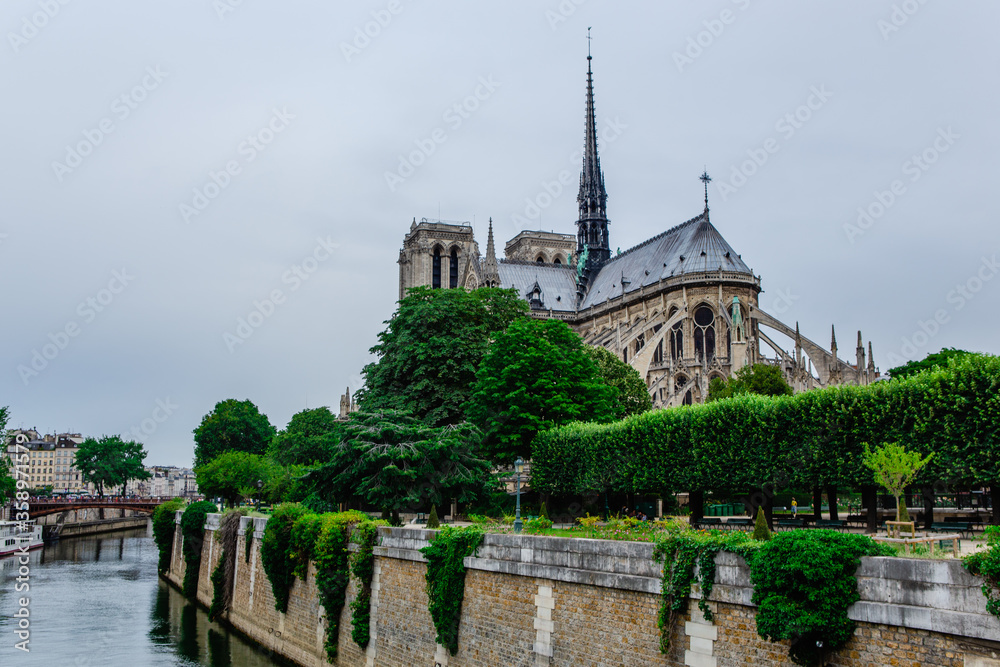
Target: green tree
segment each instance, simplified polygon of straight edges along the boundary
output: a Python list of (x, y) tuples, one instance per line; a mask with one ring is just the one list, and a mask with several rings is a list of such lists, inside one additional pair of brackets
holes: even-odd
[(947, 367), (950, 359), (971, 354), (970, 352), (953, 348), (944, 348), (938, 352), (928, 354), (924, 359), (917, 361), (911, 361), (889, 370), (888, 374), (894, 379), (906, 377), (934, 368)]
[(204, 416), (199, 426), (194, 430), (195, 450), (195, 466), (204, 465), (220, 454), (229, 451), (240, 451), (256, 454), (265, 454), (268, 446), (276, 432), (266, 416), (249, 400), (239, 401), (232, 399), (227, 399), (216, 404), (213, 411)]
[(708, 402), (714, 401), (742, 394), (757, 394), (767, 396), (793, 395), (793, 389), (785, 380), (780, 368), (767, 364), (755, 364), (742, 368), (728, 380), (720, 378), (713, 378), (709, 386)]
[(482, 434), (468, 423), (433, 428), (402, 411), (385, 410), (373, 413), (354, 412), (345, 426), (343, 438), (333, 461), (309, 473), (306, 481), (325, 499), (342, 502), (356, 497), (376, 507), (393, 512), (441, 503), (452, 498), (464, 503), (479, 498), (492, 483), (490, 464), (475, 455)]
[(387, 409), (404, 410), (434, 426), (459, 423), (463, 420), (463, 406), (468, 399), (479, 366), (493, 337), (505, 330), (510, 323), (525, 316), (527, 305), (514, 290), (483, 288), (474, 290), (413, 288), (399, 303), (397, 311), (379, 336), (379, 343), (370, 350), (379, 360), (364, 367), (365, 387), (357, 393), (361, 409), (370, 412)]
[[(260, 493), (263, 487), (271, 483), (273, 478), (282, 472), (279, 466), (266, 457), (241, 451), (229, 451), (218, 455), (209, 462), (194, 469), (199, 490), (207, 497), (220, 497), (231, 507), (243, 497)], [(263, 483), (260, 490), (256, 484), (259, 479)]]
[(151, 479), (151, 474), (143, 468), (146, 452), (140, 442), (124, 441), (117, 435), (103, 437), (99, 439), (87, 438), (79, 447), (75, 455), (75, 466), (81, 473), (84, 483), (93, 483), (97, 489), (99, 496), (103, 497), (105, 490), (125, 486), (129, 481)]
[(614, 389), (605, 384), (578, 335), (562, 321), (523, 319), (515, 322), (496, 339), (480, 366), (472, 395), (467, 407), (467, 418), (485, 432), (484, 449), (495, 463), (511, 463), (519, 456), (530, 459), (532, 438), (540, 431), (575, 421), (605, 422), (613, 418)]
[(282, 465), (307, 465), (326, 462), (330, 459), (333, 450), (339, 441), (342, 424), (327, 406), (304, 410), (292, 416), (285, 430), (281, 431), (272, 439), (267, 451), (269, 457)]
[(906, 506), (900, 499), (905, 489), (913, 480), (917, 474), (932, 458), (933, 453), (923, 457), (917, 452), (908, 452), (898, 443), (887, 443), (883, 446), (877, 447), (872, 451), (866, 443), (863, 458), (864, 465), (873, 471), (876, 483), (884, 487), (895, 498), (897, 507), (897, 521), (910, 521)]
[[(13, 498), (16, 491), (15, 469), (12, 459), (5, 456), (8, 445), (8, 440), (6, 428), (9, 417), (9, 411), (7, 406), (0, 406), (0, 441), (4, 446), (4, 452), (0, 452), (0, 499), (9, 498)], [(16, 456), (13, 453), (9, 456)]]
[(612, 411), (614, 419), (621, 419), (630, 415), (643, 413), (652, 409), (652, 403), (645, 383), (638, 371), (605, 348), (601, 347), (584, 346), (585, 351), (596, 366), (600, 377), (606, 385), (616, 389), (616, 394), (612, 404)]

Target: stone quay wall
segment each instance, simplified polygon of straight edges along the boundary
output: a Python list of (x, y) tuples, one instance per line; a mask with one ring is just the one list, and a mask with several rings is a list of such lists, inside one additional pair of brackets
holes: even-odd
[[(708, 623), (697, 608), (698, 588), (694, 588), (690, 607), (674, 624), (669, 654), (659, 652), (660, 566), (652, 560), (652, 544), (520, 535), (487, 535), (478, 553), (464, 561), (467, 569), (457, 654), (453, 656), (436, 643), (425, 587), (426, 562), (418, 550), (428, 545), (435, 531), (409, 528), (381, 528), (375, 559), (371, 606), (371, 641), (364, 651), (353, 642), (350, 607), (357, 591), (352, 577), (340, 619), (338, 666), (574, 666), (578, 665), (734, 667), (747, 665), (790, 666), (787, 643), (770, 643), (756, 634), (749, 569), (740, 557), (723, 552), (717, 558), (716, 582), (709, 603), (715, 619)], [(857, 574), (861, 599), (848, 613), (858, 624), (853, 638), (839, 651), (826, 657), (825, 665), (851, 667), (882, 665), (973, 667), (1000, 667), (1000, 620), (987, 613), (979, 579), (968, 574), (958, 562), (892, 558), (864, 558)], [(295, 580), (287, 613), (279, 614), (259, 554), (266, 518), (241, 519), (233, 600), (225, 621), (268, 651), (307, 667), (326, 665), (324, 612), (319, 602), (312, 565), (305, 581)], [(212, 600), (211, 573), (222, 554), (214, 538), (220, 515), (207, 516), (197, 600), (208, 607)], [(177, 528), (168, 580), (180, 587), (185, 567), (181, 554), (182, 534)], [(245, 560), (247, 538), (251, 540), (250, 561)]]

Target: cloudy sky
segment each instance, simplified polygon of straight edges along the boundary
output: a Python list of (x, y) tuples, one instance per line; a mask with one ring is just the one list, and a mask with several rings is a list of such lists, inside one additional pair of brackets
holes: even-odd
[(0, 405), (10, 405), (12, 426), (89, 434), (138, 433), (156, 464), (189, 465), (194, 426), (222, 398), (251, 398), (279, 428), (305, 406), (336, 405), (347, 384), (357, 390), (362, 367), (397, 298), (398, 249), (413, 217), (472, 221), (483, 248), (489, 216), (501, 241), (528, 227), (573, 233), (575, 193), (554, 186), (562, 170), (578, 173), (583, 131), (587, 30), (592, 25), (595, 84), (614, 247), (627, 248), (699, 213), (703, 202), (699, 173), (708, 168), (713, 222), (764, 282), (761, 306), (826, 346), (835, 323), (842, 357), (852, 360), (857, 329), (872, 340), (880, 368), (948, 346), (999, 353), (997, 197), (999, 6), (990, 2), (614, 2), (598, 0), (487, 3), (390, 1), (350, 2), (234, 0), (106, 1), (6, 0), (0, 10), (0, 91), (0, 308), (6, 317), (0, 347)]

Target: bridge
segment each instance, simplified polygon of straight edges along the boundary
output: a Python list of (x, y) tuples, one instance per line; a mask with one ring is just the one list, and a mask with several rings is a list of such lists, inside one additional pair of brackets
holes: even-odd
[(150, 515), (158, 505), (170, 499), (152, 498), (94, 498), (69, 500), (61, 499), (33, 499), (29, 501), (29, 519), (35, 519), (47, 515), (76, 510), (82, 510), (94, 508), (108, 508), (130, 510)]

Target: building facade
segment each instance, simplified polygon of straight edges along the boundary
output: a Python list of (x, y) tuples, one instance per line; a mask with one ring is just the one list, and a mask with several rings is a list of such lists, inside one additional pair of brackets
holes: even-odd
[(189, 468), (181, 468), (173, 466), (151, 466), (144, 469), (151, 474), (151, 478), (147, 480), (132, 480), (126, 485), (125, 494), (143, 497), (179, 497), (193, 499), (199, 495), (194, 471)]
[(24, 452), (15, 447), (14, 442), (19, 434), (28, 440), (21, 445), (28, 450), (29, 458), (28, 477), (26, 481), (32, 489), (52, 486), (53, 491), (71, 493), (94, 492), (94, 485), (85, 483), (80, 472), (75, 466), (75, 456), (79, 446), (85, 440), (80, 433), (65, 433), (41, 435), (34, 429), (7, 431), (8, 441), (5, 455), (12, 462), (15, 451), (19, 454)]
[[(491, 220), (485, 256), (481, 256), (470, 224), (426, 219), (412, 222), (399, 255), (399, 295), (416, 286), (471, 289), (490, 286), (515, 289), (529, 303), (532, 317), (563, 319), (591, 345), (605, 347), (635, 368), (643, 378), (656, 408), (704, 402), (712, 378), (727, 378), (745, 366), (764, 362), (778, 367), (795, 391), (844, 384), (867, 384), (881, 377), (873, 361), (870, 341), (866, 348), (859, 330), (854, 364), (840, 359), (833, 329), (829, 350), (811, 340), (760, 308), (761, 276), (756, 276), (710, 221), (707, 172), (701, 176), (705, 189), (704, 209), (697, 215), (628, 250), (612, 255), (606, 192), (598, 151), (591, 58), (588, 54), (585, 139), (575, 235), (523, 230), (504, 246), (504, 257), (497, 260)], [(787, 351), (776, 334), (786, 336), (792, 343)]]

